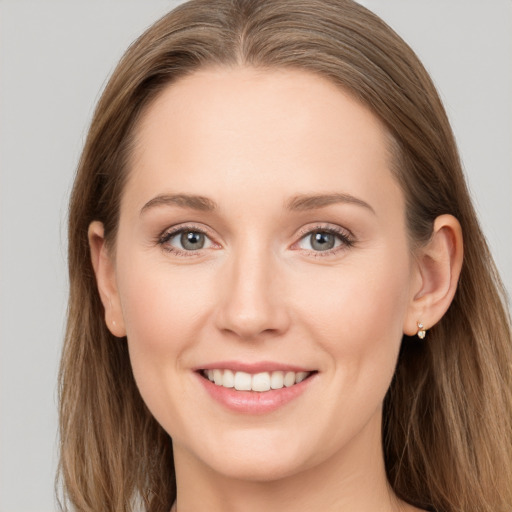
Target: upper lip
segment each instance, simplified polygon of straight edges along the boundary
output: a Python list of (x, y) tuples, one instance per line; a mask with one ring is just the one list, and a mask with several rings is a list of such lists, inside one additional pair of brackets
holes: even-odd
[(296, 365), (269, 361), (250, 362), (234, 361), (218, 361), (211, 363), (205, 364), (196, 368), (195, 371), (214, 369), (228, 369), (234, 371), (234, 372), (239, 371), (253, 374), (265, 372), (281, 371), (304, 372), (310, 372), (315, 370)]

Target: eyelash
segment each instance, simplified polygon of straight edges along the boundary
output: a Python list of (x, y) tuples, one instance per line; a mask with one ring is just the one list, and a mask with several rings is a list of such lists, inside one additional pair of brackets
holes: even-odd
[(331, 256), (348, 249), (354, 246), (355, 242), (354, 238), (351, 232), (347, 230), (332, 226), (327, 226), (319, 224), (313, 228), (309, 227), (299, 233), (299, 241), (293, 245), (297, 245), (300, 241), (316, 232), (324, 233), (328, 233), (333, 235), (341, 240), (341, 244), (339, 246), (323, 251), (315, 251), (311, 250), (307, 252), (315, 257), (326, 257)]
[(192, 225), (187, 225), (185, 226), (180, 226), (179, 228), (173, 229), (166, 231), (159, 236), (157, 243), (167, 252), (174, 254), (178, 256), (191, 257), (199, 256), (199, 250), (195, 251), (188, 251), (179, 249), (165, 244), (171, 240), (175, 236), (184, 232), (190, 232), (199, 233), (204, 235), (209, 238), (208, 233), (202, 228)]
[[(352, 233), (347, 230), (343, 230), (339, 228), (330, 226), (317, 225), (312, 228), (311, 227), (299, 232), (299, 240), (293, 245), (296, 245), (305, 238), (316, 232), (327, 233), (334, 235), (342, 241), (339, 246), (323, 251), (315, 251), (311, 250), (307, 252), (315, 257), (324, 257), (333, 255), (339, 252), (353, 247), (355, 243)], [(174, 254), (178, 256), (191, 257), (199, 256), (201, 249), (195, 250), (184, 250), (178, 249), (172, 246), (166, 245), (175, 236), (184, 232), (191, 232), (203, 234), (206, 237), (210, 238), (207, 232), (202, 228), (192, 225), (187, 225), (162, 233), (158, 238), (157, 243), (167, 252)]]

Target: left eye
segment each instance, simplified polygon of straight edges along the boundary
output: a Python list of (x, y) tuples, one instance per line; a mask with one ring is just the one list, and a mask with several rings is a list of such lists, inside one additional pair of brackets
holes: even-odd
[(310, 233), (309, 233), (300, 240), (298, 244), (301, 249), (312, 250), (317, 252), (326, 251), (337, 248), (343, 244), (348, 242), (347, 238), (342, 235), (326, 230), (316, 230)]
[(190, 251), (200, 250), (209, 247), (211, 243), (210, 239), (202, 232), (194, 230), (182, 230), (173, 233), (169, 233), (163, 238), (162, 243), (164, 244), (181, 250)]

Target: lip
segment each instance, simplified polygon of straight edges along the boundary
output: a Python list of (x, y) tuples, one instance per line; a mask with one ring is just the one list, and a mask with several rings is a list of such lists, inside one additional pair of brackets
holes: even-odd
[(234, 371), (232, 372), (240, 371), (253, 374), (264, 372), (283, 371), (304, 372), (311, 372), (316, 370), (302, 367), (296, 365), (284, 364), (276, 362), (268, 361), (253, 362), (249, 363), (237, 361), (219, 361), (214, 363), (206, 364), (193, 369), (196, 371), (214, 369), (228, 369)]
[(277, 410), (296, 400), (307, 391), (314, 382), (318, 374), (315, 372), (301, 382), (292, 386), (263, 392), (249, 391), (238, 391), (233, 388), (227, 388), (217, 385), (203, 376), (201, 370), (214, 369), (230, 369), (234, 371), (244, 371), (250, 373), (255, 373), (267, 371), (309, 371), (298, 367), (271, 363), (257, 363), (253, 364), (220, 362), (213, 365), (206, 365), (194, 372), (200, 384), (212, 399), (228, 410), (241, 414), (254, 415), (268, 414)]

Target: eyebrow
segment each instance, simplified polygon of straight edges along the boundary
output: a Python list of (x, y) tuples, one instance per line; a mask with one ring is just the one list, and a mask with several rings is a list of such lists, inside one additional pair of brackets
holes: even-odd
[(334, 193), (330, 194), (309, 194), (299, 195), (292, 198), (286, 203), (286, 209), (293, 211), (304, 211), (322, 208), (339, 203), (348, 204), (352, 204), (366, 208), (375, 214), (375, 210), (367, 203), (361, 199), (346, 193)]
[(184, 194), (163, 194), (155, 197), (146, 203), (142, 208), (140, 212), (141, 215), (150, 209), (159, 206), (172, 206), (172, 205), (195, 210), (208, 212), (217, 209), (217, 204), (212, 200), (203, 196)]
[[(346, 193), (334, 193), (330, 194), (304, 194), (295, 196), (288, 200), (285, 204), (286, 209), (290, 211), (305, 211), (323, 208), (337, 203), (348, 204), (352, 204), (366, 208), (375, 214), (375, 210), (367, 203), (361, 199)], [(155, 197), (146, 203), (142, 208), (140, 212), (141, 215), (150, 209), (159, 206), (177, 206), (205, 212), (210, 212), (218, 209), (217, 204), (209, 198), (204, 196), (185, 194), (163, 194)]]

